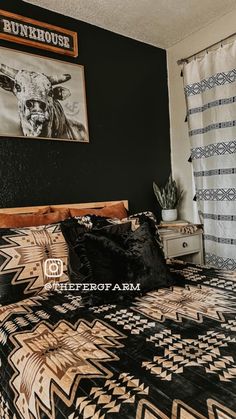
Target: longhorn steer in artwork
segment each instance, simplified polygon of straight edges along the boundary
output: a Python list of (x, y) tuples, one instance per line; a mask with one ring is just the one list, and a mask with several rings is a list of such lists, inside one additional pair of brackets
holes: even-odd
[(7, 91), (12, 92), (16, 97), (18, 102), (18, 106), (21, 129), (24, 136), (53, 138), (57, 138), (80, 141), (88, 141), (87, 133), (83, 124), (68, 118), (64, 111), (60, 101), (64, 100), (72, 94), (69, 89), (58, 85), (71, 79), (71, 74), (65, 74), (58, 76), (48, 76), (43, 73), (39, 73), (25, 70), (17, 70), (0, 63), (0, 86)]

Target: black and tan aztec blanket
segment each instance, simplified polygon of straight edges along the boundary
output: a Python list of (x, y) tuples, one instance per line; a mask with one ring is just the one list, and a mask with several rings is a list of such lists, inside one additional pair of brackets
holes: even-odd
[(7, 419), (117, 419), (175, 419), (236, 418), (236, 277), (233, 272), (228, 273), (189, 264), (174, 262), (170, 267), (177, 279), (175, 286), (148, 293), (132, 302), (120, 305), (110, 304), (94, 307), (85, 307), (79, 295), (67, 292), (62, 293), (52, 292), (0, 308), (0, 419)]

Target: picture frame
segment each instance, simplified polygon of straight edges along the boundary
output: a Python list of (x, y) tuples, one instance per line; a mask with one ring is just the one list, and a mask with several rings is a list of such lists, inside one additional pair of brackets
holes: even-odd
[(10, 49), (0, 46), (0, 137), (28, 138), (82, 142), (89, 143), (89, 138), (87, 112), (84, 69), (82, 65), (76, 64)]

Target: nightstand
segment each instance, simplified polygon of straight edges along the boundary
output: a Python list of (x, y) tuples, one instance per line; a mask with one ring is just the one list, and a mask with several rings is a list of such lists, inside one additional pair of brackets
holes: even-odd
[(202, 230), (200, 229), (192, 234), (181, 233), (176, 231), (170, 232), (162, 232), (160, 228), (159, 231), (160, 237), (162, 241), (164, 253), (166, 258), (176, 258), (191, 262), (198, 264), (204, 264), (203, 249), (203, 245)]

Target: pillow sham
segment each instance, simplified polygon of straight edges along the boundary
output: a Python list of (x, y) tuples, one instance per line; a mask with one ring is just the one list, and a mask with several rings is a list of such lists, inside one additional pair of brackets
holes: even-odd
[(86, 209), (82, 209), (70, 208), (70, 215), (73, 217), (78, 216), (91, 215), (95, 215), (112, 218), (116, 218), (121, 219), (127, 217), (127, 211), (122, 201), (119, 203), (112, 205), (102, 207), (104, 208), (96, 209), (92, 209), (88, 208)]
[[(32, 227), (9, 229), (0, 229), (0, 305), (9, 304), (37, 294), (43, 290), (45, 284), (51, 281), (68, 282), (67, 270), (68, 254), (67, 246), (59, 224), (47, 225)], [(45, 274), (49, 275), (54, 274), (54, 269), (51, 269), (52, 265), (47, 264), (45, 273), (44, 262), (51, 257), (51, 264), (54, 258), (62, 260), (62, 275), (59, 277), (49, 277)]]
[(13, 228), (26, 227), (46, 225), (56, 223), (64, 220), (69, 217), (69, 210), (62, 210), (64, 211), (59, 211), (52, 213), (41, 213), (41, 212), (25, 214), (6, 214), (0, 213), (0, 228)]
[(122, 219), (114, 218), (107, 220), (112, 224), (116, 224), (128, 222), (128, 221), (131, 222), (133, 231), (140, 227), (141, 223), (145, 221), (146, 221), (150, 222), (153, 226), (154, 229), (157, 233), (158, 229), (158, 224), (155, 215), (150, 211), (144, 211), (146, 212), (141, 212), (130, 215), (129, 216)]
[(50, 206), (46, 206), (46, 207), (41, 208), (38, 210), (33, 212), (32, 214), (38, 215), (41, 214), (45, 214), (50, 212)]
[(49, 208), (49, 212), (53, 213), (58, 212), (62, 212), (67, 211), (70, 217), (70, 212), (68, 207), (62, 207), (50, 206)]
[[(37, 215), (42, 215), (46, 214), (50, 212), (50, 208), (48, 205), (47, 207), (43, 207), (39, 209), (36, 211), (26, 213), (22, 212), (16, 213), (10, 214), (12, 213), (2, 213), (0, 208), (0, 228), (2, 227), (1, 225), (1, 221), (4, 220), (4, 221), (10, 216), (11, 221), (15, 222), (17, 225), (17, 220), (23, 218), (23, 219), (27, 219), (28, 216)], [(4, 225), (3, 227), (5, 227)]]

